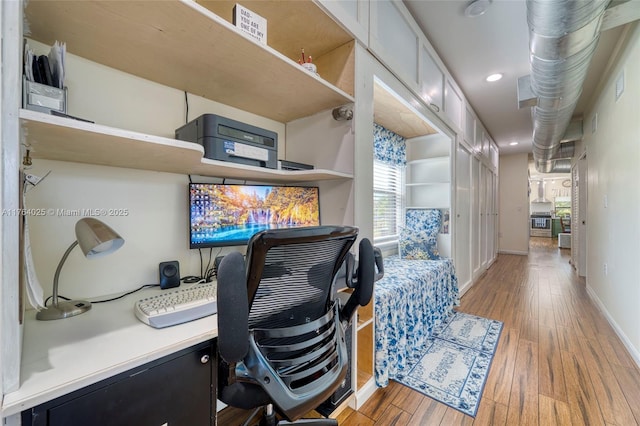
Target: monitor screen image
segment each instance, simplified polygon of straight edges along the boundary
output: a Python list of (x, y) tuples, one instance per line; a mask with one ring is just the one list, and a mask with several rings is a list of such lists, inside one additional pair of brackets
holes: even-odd
[(319, 192), (317, 187), (222, 184), (199, 183), (189, 183), (189, 228), (190, 248), (201, 248), (238, 245), (245, 245), (254, 234), (263, 230), (320, 225), (319, 210)]

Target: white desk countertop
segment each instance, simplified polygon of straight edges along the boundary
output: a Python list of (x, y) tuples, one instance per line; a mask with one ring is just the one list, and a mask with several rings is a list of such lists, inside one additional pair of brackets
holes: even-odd
[(217, 337), (217, 315), (162, 329), (155, 329), (139, 321), (134, 315), (133, 306), (136, 300), (161, 291), (157, 289), (147, 289), (118, 300), (94, 305), (88, 312), (74, 317), (51, 321), (39, 321), (35, 319), (35, 311), (27, 311), (25, 316), (20, 381), (20, 389), (5, 395), (2, 407), (2, 414), (7, 417), (107, 378), (207, 340)]

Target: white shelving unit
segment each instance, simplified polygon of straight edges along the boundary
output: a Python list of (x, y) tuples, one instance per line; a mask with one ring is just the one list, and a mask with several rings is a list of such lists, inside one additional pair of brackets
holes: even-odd
[[(449, 215), (451, 211), (452, 175), (451, 138), (440, 134), (430, 135), (407, 139), (407, 153), (406, 194), (406, 208), (422, 208), (439, 209)], [(441, 256), (451, 257), (451, 232), (438, 234), (438, 246)]]
[[(291, 23), (292, 11), (280, 4), (250, 3), (250, 7), (269, 21), (268, 45), (256, 42), (233, 26), (230, 19), (235, 2), (215, 1), (167, 0), (152, 6), (144, 2), (28, 2), (24, 16), (29, 25), (29, 38), (51, 46), (55, 40), (64, 40), (70, 53), (118, 70), (267, 118), (286, 123), (338, 106), (353, 102), (354, 56), (354, 39), (311, 1), (296, 2), (295, 9), (305, 14), (304, 25)], [(34, 158), (40, 158), (188, 174), (280, 182), (293, 182), (344, 179), (351, 179), (353, 174), (326, 170), (289, 172), (203, 159), (202, 147), (168, 138), (24, 111), (19, 114)], [(299, 43), (313, 48), (315, 62), (323, 75), (309, 73), (296, 63)]]

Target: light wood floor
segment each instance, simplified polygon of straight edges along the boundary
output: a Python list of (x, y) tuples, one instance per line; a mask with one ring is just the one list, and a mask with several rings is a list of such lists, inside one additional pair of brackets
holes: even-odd
[[(531, 238), (529, 256), (500, 255), (488, 271), (462, 298), (459, 311), (504, 321), (504, 327), (475, 419), (395, 382), (384, 388), (379, 388), (358, 412), (348, 408), (338, 416), (340, 426), (395, 425), (616, 425), (623, 426), (640, 424), (640, 371), (603, 315), (591, 301), (586, 291), (584, 279), (578, 278), (569, 263), (570, 250), (557, 248), (557, 239)], [(222, 426), (242, 423), (223, 415), (218, 420)]]

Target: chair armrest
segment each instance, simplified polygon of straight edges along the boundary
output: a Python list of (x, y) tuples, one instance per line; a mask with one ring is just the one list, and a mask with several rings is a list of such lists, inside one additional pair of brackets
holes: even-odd
[(382, 253), (380, 248), (376, 247), (373, 248), (374, 252), (375, 265), (378, 272), (375, 274), (374, 278), (374, 282), (378, 281), (384, 277), (384, 271), (383, 258)]
[[(376, 279), (375, 268), (376, 262), (374, 249), (370, 241), (365, 238), (360, 241), (359, 250), (359, 257), (357, 269), (354, 274), (356, 278), (352, 280), (353, 292), (340, 312), (340, 318), (341, 322), (349, 322), (357, 306), (364, 306), (368, 304), (371, 299), (373, 291), (373, 284)], [(380, 255), (380, 263), (382, 259)]]
[(249, 349), (248, 312), (248, 303), (245, 260), (242, 254), (238, 252), (227, 254), (220, 263), (217, 275), (218, 343), (218, 349), (221, 356), (228, 363), (238, 362), (244, 358)]

